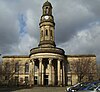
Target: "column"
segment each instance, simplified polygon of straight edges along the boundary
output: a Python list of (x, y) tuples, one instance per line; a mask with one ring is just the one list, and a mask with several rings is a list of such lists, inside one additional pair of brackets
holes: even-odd
[(52, 84), (54, 87), (55, 83), (55, 77), (54, 74), (55, 76), (54, 72), (55, 74), (54, 67), (54, 62), (52, 62)]
[(32, 64), (34, 63), (30, 62), (29, 65), (29, 83), (31, 87), (33, 83), (33, 77), (32, 74), (33, 76), (32, 71)]
[(42, 85), (44, 85), (44, 64), (42, 64)]
[(60, 67), (60, 60), (58, 60), (58, 68), (57, 66), (58, 72), (58, 85), (61, 85), (61, 78)]
[(63, 87), (63, 66), (62, 65), (63, 61), (61, 61), (61, 84)]
[(40, 58), (39, 61), (39, 85), (42, 85), (42, 58)]
[(49, 59), (49, 85), (52, 85), (52, 59)]
[(33, 84), (34, 86), (34, 82), (35, 72), (35, 61), (33, 59), (32, 63), (33, 61), (33, 68), (32, 72), (33, 76)]
[(65, 70), (64, 65), (64, 61), (62, 62), (63, 74), (63, 86), (65, 86)]

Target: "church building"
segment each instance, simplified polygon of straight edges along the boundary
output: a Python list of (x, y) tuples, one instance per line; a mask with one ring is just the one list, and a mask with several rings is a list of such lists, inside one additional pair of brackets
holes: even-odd
[(65, 55), (65, 51), (61, 48), (56, 47), (55, 38), (55, 26), (54, 17), (52, 14), (52, 8), (53, 8), (50, 2), (48, 1), (46, 1), (43, 5), (42, 10), (42, 14), (41, 16), (39, 25), (40, 29), (40, 41), (37, 47), (30, 50), (30, 54), (26, 56), (22, 55), (16, 56), (18, 55), (10, 56), (3, 56), (2, 69), (4, 74), (2, 78), (4, 84), (21, 85), (25, 85), (42, 86), (65, 86), (69, 84), (71, 85), (77, 83), (77, 77), (74, 73), (70, 71), (72, 63), (75, 60), (81, 58), (92, 58), (93, 62), (96, 62), (96, 56), (94, 55)]

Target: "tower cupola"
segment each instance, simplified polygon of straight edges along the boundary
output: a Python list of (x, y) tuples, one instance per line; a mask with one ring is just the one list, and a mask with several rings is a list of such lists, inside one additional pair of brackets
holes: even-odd
[(43, 8), (43, 15), (52, 15), (52, 6), (50, 2), (46, 1), (43, 5), (42, 10)]
[(42, 47), (55, 47), (54, 36), (55, 25), (54, 20), (52, 13), (52, 8), (53, 8), (50, 2), (48, 1), (47, 1), (43, 4), (42, 11), (43, 11), (42, 14), (40, 21), (40, 25), (39, 23), (40, 29), (40, 41), (39, 46)]

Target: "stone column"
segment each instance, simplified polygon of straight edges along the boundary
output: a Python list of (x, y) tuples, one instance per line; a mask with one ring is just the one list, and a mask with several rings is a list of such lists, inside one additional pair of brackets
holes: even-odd
[(61, 60), (58, 60), (58, 68), (57, 66), (58, 72), (58, 85), (61, 85), (61, 77), (60, 68), (60, 64)]
[(52, 59), (49, 59), (49, 85), (52, 85)]
[(60, 69), (61, 73), (61, 84), (63, 87), (63, 71), (62, 62), (64, 61), (61, 61), (61, 71)]
[(65, 71), (64, 60), (62, 63), (63, 72), (62, 70), (63, 74), (63, 86), (65, 86)]
[(55, 77), (54, 74), (55, 76), (54, 72), (55, 73), (54, 69), (54, 65), (52, 61), (52, 84), (54, 87), (55, 83)]
[(32, 72), (33, 76), (33, 84), (34, 86), (34, 82), (35, 72), (35, 61), (33, 59), (32, 63), (33, 61), (33, 68)]
[(33, 82), (33, 78), (32, 69), (33, 62), (31, 61), (29, 64), (29, 83), (30, 81), (29, 85), (32, 86)]
[(44, 85), (44, 64), (42, 64), (42, 85)]
[(42, 85), (42, 58), (40, 58), (39, 61), (39, 85)]

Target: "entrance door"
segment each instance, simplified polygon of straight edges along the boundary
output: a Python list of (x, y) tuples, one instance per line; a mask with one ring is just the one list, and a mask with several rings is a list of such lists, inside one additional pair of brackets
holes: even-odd
[(34, 85), (37, 85), (37, 80), (38, 80), (36, 75), (34, 78)]
[(44, 75), (44, 85), (48, 85), (48, 75)]

